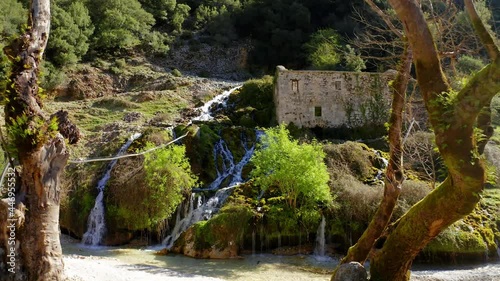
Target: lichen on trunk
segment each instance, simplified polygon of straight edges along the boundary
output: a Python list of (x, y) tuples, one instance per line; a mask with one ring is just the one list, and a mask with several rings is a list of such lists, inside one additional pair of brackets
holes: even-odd
[(64, 279), (61, 245), (59, 239), (59, 210), (60, 178), (69, 157), (65, 137), (73, 144), (80, 138), (78, 129), (70, 123), (62, 112), (50, 118), (43, 112), (39, 85), (38, 87), (39, 68), (48, 39), (50, 26), (50, 0), (31, 0), (28, 27), (23, 34), (3, 50), (12, 62), (12, 69), (5, 96), (6, 104), (4, 108), (9, 146), (7, 150), (19, 166), (18, 171), (16, 194), (16, 208), (25, 218), (25, 223), (16, 225), (16, 270), (15, 274), (6, 271), (1, 273), (8, 280), (33, 280), (40, 281)]
[(472, 0), (465, 0), (469, 15), (472, 15), (474, 25), (483, 44), (487, 45), (491, 63), (473, 77), (461, 91), (454, 93), (449, 86), (444, 76), (434, 42), (419, 5), (415, 0), (405, 1), (389, 0), (404, 25), (406, 34), (413, 50), (418, 80), (436, 138), (436, 143), (449, 173), (445, 181), (421, 201), (415, 205), (397, 221), (388, 227), (371, 260), (371, 280), (377, 281), (408, 280), (410, 267), (414, 258), (426, 245), (444, 229), (471, 212), (478, 202), (486, 180), (484, 164), (480, 156), (481, 148), (477, 145), (489, 135), (477, 136), (475, 128), (486, 125), (479, 113), (489, 106), (491, 100), (500, 90), (500, 61), (498, 57), (499, 50), (497, 46), (491, 47), (492, 38), (476, 26), (483, 24), (474, 19)]

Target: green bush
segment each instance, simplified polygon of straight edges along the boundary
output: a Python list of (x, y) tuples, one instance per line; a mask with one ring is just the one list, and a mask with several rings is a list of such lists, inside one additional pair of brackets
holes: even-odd
[(64, 71), (59, 67), (57, 67), (48, 61), (43, 61), (41, 65), (41, 80), (40, 84), (42, 88), (48, 91), (50, 91), (54, 89), (58, 86), (62, 84), (67, 78), (67, 77)]
[(459, 71), (467, 75), (477, 71), (484, 67), (484, 64), (481, 59), (472, 57), (467, 55), (464, 55), (459, 58), (456, 66)]
[(108, 1), (100, 1), (97, 3), (93, 3), (90, 10), (93, 21), (96, 27), (96, 31), (93, 38), (94, 43), (93, 48), (99, 50), (123, 50), (130, 49), (141, 44), (143, 38), (150, 33), (151, 29), (155, 22), (154, 16), (145, 11), (137, 0), (128, 0), (124, 1), (118, 0), (110, 0)]
[(374, 178), (376, 172), (373, 167), (376, 156), (374, 151), (364, 144), (349, 141), (341, 144), (327, 144), (322, 147), (327, 156), (327, 164), (329, 168), (338, 170), (340, 167), (344, 167), (346, 171), (361, 181), (369, 180)]
[(2, 0), (0, 3), (0, 11), (2, 11), (0, 14), (0, 37), (2, 41), (6, 38), (14, 35), (19, 34), (21, 25), (27, 22), (27, 12), (19, 1), (15, 0)]
[(48, 42), (46, 54), (48, 59), (54, 64), (60, 67), (61, 66), (78, 63), (87, 52), (89, 48), (89, 39), (94, 30), (88, 10), (84, 4), (80, 1), (73, 2), (69, 1), (54, 1), (51, 10), (52, 15), (50, 39)]
[(268, 75), (267, 75), (259, 79), (254, 79), (246, 81), (240, 90), (233, 93), (230, 97), (228, 102), (231, 106), (228, 113), (229, 118), (235, 123), (245, 126), (254, 126), (267, 127), (271, 125), (275, 122), (275, 109), (273, 97), (274, 90), (273, 77)]
[(254, 154), (251, 161), (256, 168), (250, 173), (255, 180), (255, 183), (265, 189), (276, 186), (284, 197), (289, 207), (294, 208), (299, 206), (316, 205), (320, 203), (327, 205), (331, 205), (333, 201), (328, 184), (329, 177), (324, 160), (325, 155), (320, 145), (315, 142), (301, 145), (296, 141), (291, 139), (284, 125), (277, 127), (265, 130), (265, 134), (262, 138), (262, 143), (259, 148)]
[(325, 70), (334, 70), (341, 60), (341, 56), (339, 52), (340, 46), (340, 37), (337, 32), (332, 29), (320, 29), (313, 34), (310, 39), (308, 43), (306, 43), (304, 47), (308, 53), (308, 60), (311, 65), (314, 69)]
[[(159, 149), (144, 155), (144, 163), (138, 158), (121, 160), (112, 172), (115, 176), (111, 179), (107, 197), (109, 197), (107, 204), (108, 208), (107, 218), (111, 223), (119, 228), (131, 230), (151, 229), (170, 217), (186, 195), (196, 183), (196, 176), (192, 174), (190, 165), (185, 155), (185, 146), (175, 146)], [(142, 149), (146, 150), (153, 148), (153, 144), (149, 143)], [(143, 164), (143, 168), (139, 165)]]
[[(145, 156), (144, 168), (146, 172), (146, 176), (145, 180), (148, 187), (146, 197), (143, 201), (149, 211), (144, 213), (146, 213), (152, 225), (170, 216), (181, 202), (185, 193), (190, 192), (191, 188), (196, 184), (197, 180), (196, 176), (191, 172), (191, 167), (185, 153), (185, 147), (176, 145), (147, 154)], [(145, 147), (146, 150), (152, 147), (151, 145)]]

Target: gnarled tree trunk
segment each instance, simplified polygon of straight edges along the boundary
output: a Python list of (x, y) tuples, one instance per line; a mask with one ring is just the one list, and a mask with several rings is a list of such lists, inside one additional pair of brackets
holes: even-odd
[(346, 256), (341, 260), (341, 264), (348, 263), (354, 261), (363, 264), (373, 247), (376, 241), (381, 235), (386, 228), (391, 218), (398, 199), (400, 194), (403, 180), (402, 143), (401, 133), (402, 131), (402, 115), (405, 102), (406, 89), (410, 76), (410, 70), (412, 62), (412, 53), (407, 44), (399, 66), (398, 73), (392, 87), (392, 91), (393, 97), (389, 133), (390, 156), (385, 178), (384, 183), (384, 196), (372, 220), (367, 228), (354, 246), (350, 248)]
[(4, 50), (12, 63), (11, 82), (7, 87), (5, 112), (6, 124), (12, 156), (16, 157), (20, 165), (19, 177), (17, 178), (16, 203), (18, 214), (24, 212), (25, 224), (18, 224), (15, 233), (16, 245), (15, 272), (7, 270), (10, 266), (3, 266), (4, 272), (0, 272), (1, 276), (8, 280), (13, 279), (44, 281), (53, 280), (63, 280), (63, 269), (62, 254), (59, 236), (59, 212), (60, 176), (66, 164), (69, 154), (66, 145), (65, 136), (72, 144), (79, 139), (79, 132), (65, 117), (61, 112), (49, 118), (43, 111), (39, 93), (38, 80), (39, 68), (49, 35), (50, 23), (50, 0), (31, 0), (28, 27), (24, 33)]
[(478, 122), (483, 123), (478, 117), (483, 108), (488, 107), (492, 99), (500, 90), (500, 61), (498, 57), (499, 50), (478, 18), (474, 19), (475, 11), (470, 0), (466, 0), (467, 9), (478, 35), (486, 46), (492, 62), (474, 76), (460, 92), (453, 93), (444, 76), (434, 42), (419, 5), (415, 0), (389, 0), (404, 25), (406, 35), (413, 50), (418, 80), (436, 137), (436, 143), (449, 172), (445, 181), (421, 201), (414, 206), (402, 217), (387, 229), (377, 246), (370, 265), (371, 280), (376, 281), (407, 280), (409, 276), (408, 272), (415, 257), (426, 245), (446, 227), (470, 213), (477, 204), (486, 179), (484, 164), (480, 156), (479, 138), (474, 132)]

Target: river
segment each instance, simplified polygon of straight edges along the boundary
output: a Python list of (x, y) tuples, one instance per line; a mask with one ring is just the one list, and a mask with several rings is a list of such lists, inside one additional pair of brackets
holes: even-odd
[[(163, 280), (170, 280), (169, 277), (182, 277), (182, 280), (214, 280), (249, 281), (271, 281), (328, 280), (333, 269), (337, 265), (337, 260), (317, 259), (313, 256), (302, 255), (292, 256), (279, 256), (268, 254), (245, 255), (240, 259), (218, 260), (195, 259), (178, 255), (171, 255), (163, 256), (155, 255), (156, 249), (152, 248), (100, 247), (85, 246), (76, 241), (66, 237), (62, 239), (63, 252), (66, 257), (82, 259), (89, 258), (100, 260), (99, 264), (107, 258), (117, 260), (122, 264), (129, 265), (134, 270), (144, 272), (153, 272)], [(484, 264), (461, 266), (447, 266), (415, 265), (412, 274), (412, 280), (421, 281), (500, 281), (500, 262)], [(117, 280), (128, 280), (115, 276)], [(86, 280), (108, 280), (96, 278)], [(135, 278), (136, 281), (149, 280)]]

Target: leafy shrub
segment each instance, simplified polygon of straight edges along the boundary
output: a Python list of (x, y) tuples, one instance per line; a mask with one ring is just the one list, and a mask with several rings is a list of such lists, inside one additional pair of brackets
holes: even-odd
[(477, 71), (484, 67), (484, 64), (481, 59), (476, 58), (466, 55), (459, 57), (456, 68), (463, 73), (468, 75), (469, 74)]
[(79, 1), (74, 2), (66, 1), (55, 1), (51, 9), (52, 17), (50, 39), (48, 42), (46, 55), (51, 62), (58, 66), (62, 66), (77, 63), (87, 53), (89, 46), (89, 39), (94, 30), (90, 17), (89, 12), (85, 5)]
[(304, 48), (308, 54), (307, 58), (312, 68), (320, 70), (335, 70), (360, 71), (366, 68), (365, 63), (350, 45), (346, 45), (342, 44), (341, 36), (334, 29), (321, 29), (312, 34), (308, 42), (304, 44)]
[(275, 119), (274, 114), (275, 110), (273, 96), (274, 89), (272, 76), (265, 76), (260, 79), (254, 79), (247, 81), (239, 91), (236, 91), (230, 96), (229, 101), (230, 106), (227, 113), (229, 117), (233, 122), (238, 123), (243, 126), (245, 125), (255, 127), (255, 126), (266, 127), (271, 126)]
[(27, 22), (27, 12), (19, 1), (15, 0), (2, 0), (0, 3), (0, 10), (2, 11), (0, 14), (0, 38), (4, 39), (19, 33), (21, 25), (22, 24)]
[(323, 70), (334, 70), (341, 60), (341, 56), (338, 51), (340, 48), (340, 37), (337, 32), (332, 29), (320, 29), (312, 35), (309, 42), (305, 44), (305, 48), (308, 53), (308, 60), (312, 67), (316, 69)]
[(107, 1), (100, 1), (97, 3), (92, 3), (91, 10), (92, 20), (96, 26), (96, 31), (93, 38), (94, 42), (94, 49), (115, 50), (130, 49), (140, 44), (142, 40), (150, 31), (155, 22), (154, 17), (143, 9), (138, 0), (128, 0), (124, 1), (116, 0), (111, 0)]
[[(183, 194), (190, 191), (192, 187), (196, 184), (197, 180), (196, 176), (191, 171), (189, 161), (185, 155), (185, 146), (171, 146), (167, 148), (158, 150), (153, 153), (145, 155), (144, 168), (146, 172), (146, 182), (148, 187), (146, 195), (150, 197), (142, 201), (149, 207), (150, 212), (146, 212), (152, 224), (156, 223), (161, 220), (169, 217), (175, 210), (182, 200)], [(150, 149), (154, 145), (148, 145), (145, 149)]]
[[(142, 168), (140, 158), (129, 158), (121, 160), (112, 172), (117, 175), (112, 177), (108, 191), (109, 197), (107, 219), (112, 220), (111, 223), (121, 228), (126, 228), (130, 230), (151, 229), (156, 226), (162, 221), (170, 217), (182, 200), (184, 195), (196, 184), (196, 176), (192, 174), (189, 162), (185, 155), (185, 146), (170, 146), (145, 154)], [(149, 143), (144, 147), (144, 150), (153, 148), (153, 144)]]
[(352, 224), (361, 230), (365, 228), (369, 223), (378, 206), (383, 195), (383, 188), (381, 185), (375, 186), (369, 186), (364, 184), (348, 173), (340, 173), (338, 178), (330, 183), (332, 189), (337, 197), (337, 201), (340, 207), (338, 211), (344, 220), (343, 223)]
[(327, 164), (329, 168), (338, 169), (338, 167), (345, 167), (345, 170), (361, 181), (365, 181), (374, 177), (374, 171), (372, 162), (376, 156), (374, 152), (364, 144), (349, 141), (341, 144), (329, 144), (322, 146), (327, 156)]
[(276, 186), (284, 197), (289, 207), (295, 208), (299, 206), (310, 205), (316, 205), (319, 201), (327, 205), (332, 204), (332, 198), (328, 184), (329, 177), (324, 160), (325, 155), (320, 145), (315, 142), (308, 144), (299, 145), (297, 141), (291, 140), (290, 135), (283, 124), (278, 127), (272, 128), (265, 130), (265, 134), (262, 138), (262, 143), (259, 150), (257, 150), (251, 160), (255, 167), (251, 174), (255, 178), (255, 183), (265, 189)]
[(58, 86), (62, 84), (67, 78), (67, 77), (63, 70), (59, 67), (57, 67), (51, 63), (47, 61), (43, 61), (41, 65), (41, 87), (46, 90), (50, 91), (54, 89)]

